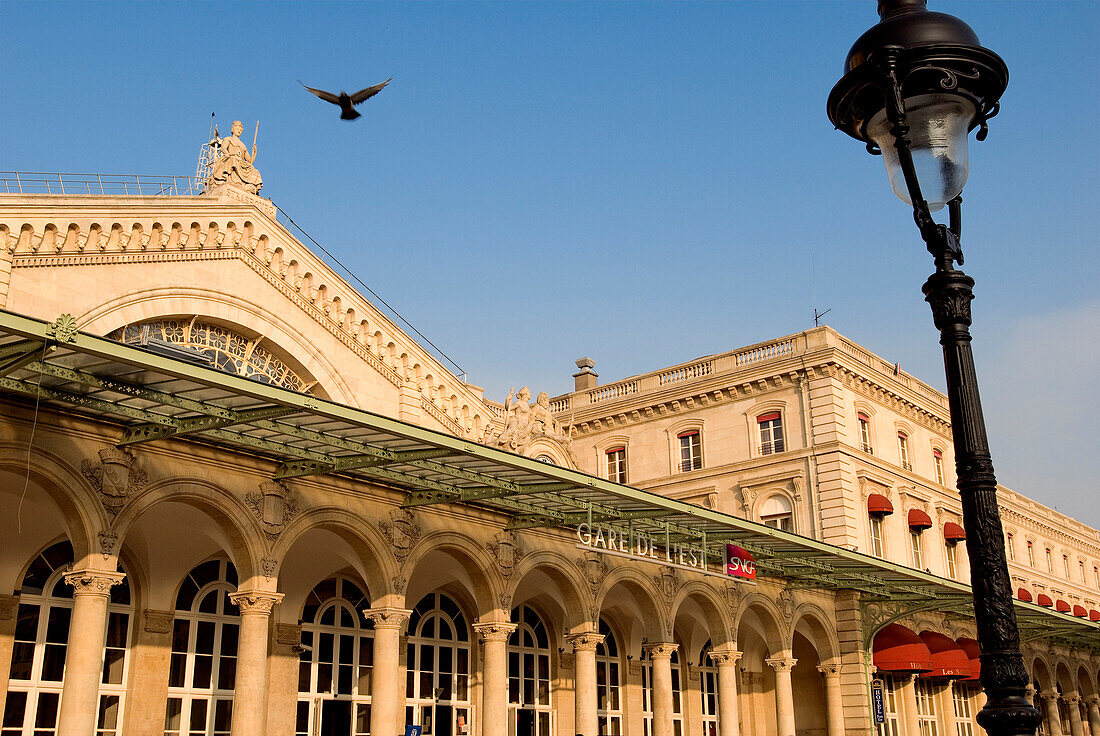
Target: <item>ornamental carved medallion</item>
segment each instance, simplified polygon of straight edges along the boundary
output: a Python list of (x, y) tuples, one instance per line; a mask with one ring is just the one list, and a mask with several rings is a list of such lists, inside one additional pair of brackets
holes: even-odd
[(416, 523), (412, 513), (404, 509), (394, 509), (389, 512), (389, 519), (378, 522), (379, 528), (391, 543), (395, 555), (400, 562), (408, 557), (421, 535), (421, 529)]
[(131, 496), (139, 492), (147, 482), (147, 474), (143, 470), (133, 467), (135, 457), (127, 451), (112, 446), (98, 451), (99, 461), (95, 462), (85, 458), (81, 463), (81, 473), (97, 492), (106, 511), (112, 519), (121, 511)]
[(581, 571), (589, 585), (593, 595), (597, 594), (609, 570), (608, 565), (601, 555), (595, 552), (586, 552), (583, 557), (575, 559), (575, 563)]
[(289, 522), (298, 512), (298, 504), (295, 498), (282, 483), (274, 481), (266, 481), (259, 484), (259, 490), (246, 493), (244, 499), (253, 514), (260, 522), (264, 532), (269, 541), (275, 541)]
[(503, 578), (509, 579), (513, 574), (519, 561), (525, 552), (512, 532), (500, 532), (495, 536), (493, 541), (485, 544), (486, 549), (492, 554)]
[(674, 569), (669, 566), (663, 566), (658, 574), (653, 575), (653, 579), (658, 589), (667, 602), (671, 604), (672, 601), (680, 587), (680, 580)]

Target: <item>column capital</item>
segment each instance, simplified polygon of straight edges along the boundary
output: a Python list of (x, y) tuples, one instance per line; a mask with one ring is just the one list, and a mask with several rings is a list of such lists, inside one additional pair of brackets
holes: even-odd
[(773, 668), (777, 674), (783, 672), (790, 672), (797, 662), (797, 659), (792, 657), (776, 657), (774, 658), (769, 658), (764, 660), (766, 664)]
[(643, 645), (643, 650), (648, 653), (651, 659), (666, 658), (671, 658), (672, 654), (678, 650), (679, 644), (668, 642), (657, 642)]
[(253, 590), (249, 591), (239, 591), (228, 595), (229, 600), (239, 607), (241, 614), (258, 614), (269, 615), (273, 609), (283, 598), (284, 594), (275, 592)]
[(716, 666), (721, 667), (725, 665), (732, 665), (737, 663), (743, 656), (742, 652), (730, 649), (728, 650), (713, 650), (708, 653), (708, 656)]
[(1055, 691), (1044, 691), (1040, 693), (1040, 697), (1044, 702), (1048, 703), (1052, 703), (1057, 701), (1060, 695)]
[(1094, 695), (1084, 698), (1085, 702), (1090, 706), (1096, 707), (1100, 707), (1100, 695)]
[(841, 673), (841, 667), (839, 663), (827, 663), (825, 664), (821, 664), (817, 666), (817, 670), (826, 678), (839, 677)]
[(1025, 692), (1026, 696), (1029, 700), (1033, 700), (1036, 694), (1037, 694), (1037, 690), (1033, 684), (1029, 683), (1025, 688)]
[(601, 634), (593, 632), (583, 632), (565, 636), (565, 640), (571, 644), (574, 652), (583, 651), (595, 651), (598, 645), (604, 642), (605, 636)]
[(121, 572), (115, 572), (85, 569), (65, 573), (64, 581), (73, 587), (75, 596), (86, 595), (92, 595), (108, 597), (112, 587), (122, 582), (125, 578), (125, 574)]
[(412, 610), (393, 607), (377, 607), (362, 610), (363, 614), (366, 618), (374, 623), (375, 629), (390, 629), (403, 630), (408, 622), (412, 612)]
[(1076, 705), (1083, 701), (1081, 697), (1077, 692), (1069, 692), (1071, 693), (1064, 694), (1063, 697), (1067, 704), (1072, 705)]
[(506, 622), (478, 622), (472, 624), (472, 627), (477, 634), (481, 643), (485, 643), (493, 641), (502, 641), (506, 642), (511, 634), (518, 628), (517, 624)]

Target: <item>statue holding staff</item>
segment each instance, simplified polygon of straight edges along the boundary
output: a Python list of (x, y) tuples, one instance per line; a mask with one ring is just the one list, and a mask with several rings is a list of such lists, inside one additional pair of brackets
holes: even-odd
[(258, 193), (262, 185), (262, 177), (254, 165), (256, 154), (256, 145), (255, 138), (251, 151), (247, 147), (240, 139), (244, 125), (239, 121), (234, 121), (230, 136), (220, 139), (220, 154), (210, 165), (208, 187), (232, 184), (254, 194)]

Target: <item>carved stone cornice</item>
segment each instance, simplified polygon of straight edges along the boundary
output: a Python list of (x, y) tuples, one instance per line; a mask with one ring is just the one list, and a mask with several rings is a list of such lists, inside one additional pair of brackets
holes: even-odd
[(95, 570), (79, 570), (65, 573), (64, 581), (73, 587), (75, 596), (86, 595), (96, 595), (106, 597), (110, 595), (110, 589), (125, 580), (125, 574), (121, 572), (114, 572)]
[(594, 652), (599, 644), (603, 643), (605, 636), (594, 632), (582, 632), (565, 636), (565, 641), (572, 646), (574, 653), (581, 651), (589, 651)]
[(372, 621), (376, 630), (383, 629), (395, 630), (403, 631), (409, 620), (412, 612), (411, 610), (392, 607), (377, 607), (363, 610), (363, 614), (368, 620)]
[(502, 622), (479, 622), (472, 624), (472, 627), (477, 634), (480, 642), (483, 644), (490, 642), (506, 642), (511, 634), (518, 628), (517, 624)]
[(767, 665), (773, 668), (777, 674), (784, 672), (790, 672), (793, 667), (797, 663), (797, 659), (792, 657), (777, 657), (773, 658), (768, 658), (764, 660)]
[(173, 611), (167, 611), (151, 609), (144, 609), (143, 614), (144, 621), (143, 626), (144, 630), (151, 633), (165, 634), (171, 631), (175, 615)]
[(19, 600), (19, 596), (11, 595), (0, 595), (0, 620), (10, 620), (15, 617), (15, 613), (18, 608)]
[(676, 652), (679, 648), (679, 644), (668, 642), (659, 642), (655, 643), (645, 644), (643, 647), (644, 651), (649, 655), (650, 659), (667, 658), (671, 658), (672, 654)]
[(228, 595), (229, 600), (239, 607), (241, 615), (251, 614), (270, 615), (273, 609), (283, 598), (284, 594), (275, 592), (255, 590), (251, 591), (240, 591)]
[(719, 667), (734, 665), (743, 657), (743, 652), (732, 649), (726, 650), (713, 650), (708, 653), (708, 656), (715, 665)]

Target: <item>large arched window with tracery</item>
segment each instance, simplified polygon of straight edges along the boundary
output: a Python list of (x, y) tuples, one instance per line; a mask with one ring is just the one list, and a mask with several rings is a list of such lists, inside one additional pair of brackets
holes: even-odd
[(206, 322), (196, 318), (179, 317), (171, 319), (163, 319), (127, 326), (111, 333), (109, 337), (124, 343), (148, 347), (151, 341), (171, 344), (187, 348), (209, 360), (214, 367), (225, 372), (249, 378), (296, 391), (305, 391), (311, 386), (263, 345), (263, 337), (249, 338), (221, 325)]
[(299, 736), (315, 734), (332, 734), (336, 736), (368, 736), (370, 729), (371, 702), (370, 697), (373, 666), (373, 623), (364, 617), (363, 610), (370, 607), (369, 598), (360, 586), (345, 576), (333, 576), (319, 583), (308, 596), (302, 611), (301, 652), (299, 656), (298, 697), (295, 733)]
[(622, 734), (623, 709), (621, 693), (621, 666), (619, 651), (614, 635), (605, 621), (601, 618), (599, 622), (599, 632), (605, 639), (596, 647), (598, 728), (598, 736), (618, 736)]
[(185, 578), (176, 597), (164, 736), (228, 736), (231, 728), (239, 626), (239, 608), (229, 600), (229, 594), (236, 591), (238, 579), (233, 563), (225, 559), (213, 559), (196, 566)]
[[(21, 584), (8, 687), (0, 735), (7, 736), (23, 735), (52, 736), (56, 733), (73, 602), (73, 589), (63, 578), (74, 562), (73, 548), (67, 540), (53, 545), (44, 551), (30, 564)], [(127, 674), (130, 631), (133, 611), (129, 586), (125, 579), (111, 588), (95, 736), (114, 736), (121, 732)]]
[(528, 605), (521, 605), (511, 611), (511, 622), (518, 626), (508, 640), (508, 671), (509, 701), (515, 726), (514, 736), (550, 736), (552, 715), (550, 679), (550, 644), (547, 629), (538, 613)]
[(698, 660), (701, 675), (700, 688), (702, 702), (701, 711), (702, 736), (717, 736), (718, 732), (718, 670), (709, 656), (712, 649), (712, 644), (709, 639), (701, 649)]
[[(653, 732), (653, 685), (652, 662), (649, 651), (643, 649), (641, 660), (642, 664), (643, 727), (645, 736), (651, 736)], [(673, 720), (674, 736), (683, 736), (683, 715), (680, 658), (676, 649), (671, 655), (671, 670), (673, 705)]]
[(470, 631), (464, 614), (450, 597), (440, 593), (432, 593), (421, 599), (412, 612), (408, 626), (406, 704), (406, 724), (422, 725), (424, 734), (468, 734), (472, 732), (471, 708), (469, 695), (471, 662)]

